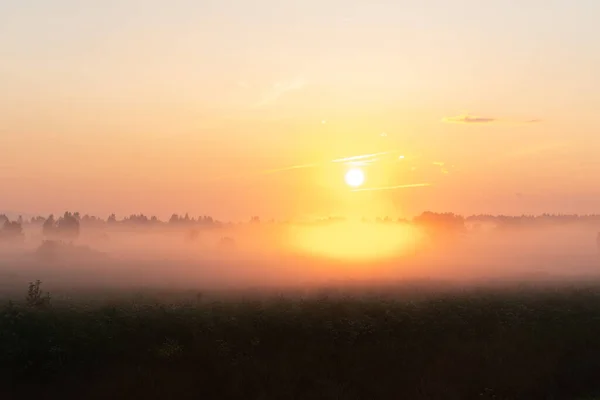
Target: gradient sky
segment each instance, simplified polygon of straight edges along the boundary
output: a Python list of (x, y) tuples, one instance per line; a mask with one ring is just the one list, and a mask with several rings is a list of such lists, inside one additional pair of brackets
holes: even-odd
[[(0, 3), (0, 209), (31, 213), (47, 213), (70, 209), (104, 216), (113, 211), (121, 215), (136, 212), (166, 216), (172, 212), (213, 215), (223, 219), (246, 219), (255, 214), (268, 218), (349, 213), (409, 216), (427, 210), (484, 213), (600, 212), (600, 125), (597, 108), (600, 103), (600, 3), (594, 0), (424, 0), (418, 1), (256, 0), (252, 1), (132, 0), (8, 0)], [(350, 192), (343, 184), (343, 171), (332, 159), (387, 151), (392, 152), (366, 168), (369, 187), (424, 183), (431, 186), (379, 191)], [(314, 163), (318, 165), (264, 174), (260, 171)]]

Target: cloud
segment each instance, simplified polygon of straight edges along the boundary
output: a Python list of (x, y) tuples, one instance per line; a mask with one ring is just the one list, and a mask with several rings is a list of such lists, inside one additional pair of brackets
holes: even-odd
[(275, 102), (279, 99), (285, 94), (291, 91), (299, 90), (306, 86), (306, 81), (302, 78), (298, 78), (300, 77), (287, 81), (277, 82), (269, 89), (265, 92), (260, 100), (256, 105), (258, 107), (262, 107), (271, 104)]
[(303, 164), (286, 167), (281, 168), (271, 169), (263, 171), (263, 173), (273, 173), (286, 171), (298, 169), (311, 168), (321, 165), (318, 163), (311, 163), (309, 164)]
[[(330, 162), (335, 163), (342, 163), (353, 166), (366, 166), (374, 163), (380, 160), (379, 159), (378, 156), (384, 155), (392, 153), (391, 151), (386, 151), (388, 152), (383, 152), (353, 156), (331, 160)], [(326, 164), (323, 162), (319, 163), (312, 163), (302, 164), (266, 170), (262, 173), (270, 173), (279, 172), (297, 169), (310, 168)]]
[(446, 117), (441, 121), (448, 123), (463, 123), (468, 124), (487, 123), (491, 123), (497, 121), (497, 119), (489, 117), (471, 116), (467, 114), (462, 115), (451, 117)]
[(331, 161), (331, 162), (336, 163), (340, 163), (353, 162), (361, 160), (363, 161), (366, 159), (372, 159), (378, 156), (389, 154), (392, 152), (388, 151), (387, 152), (383, 152), (368, 154), (354, 156), (337, 159)]
[(408, 184), (393, 186), (379, 187), (369, 188), (353, 189), (352, 192), (372, 191), (391, 190), (402, 189), (407, 188), (424, 187), (431, 186), (431, 184), (429, 183), (417, 183), (415, 184)]
[(471, 124), (485, 124), (505, 122), (512, 123), (525, 123), (527, 124), (538, 123), (542, 121), (539, 119), (517, 120), (501, 119), (493, 117), (489, 117), (475, 116), (467, 114), (463, 114), (456, 116), (443, 118), (442, 122), (448, 123)]
[(367, 166), (380, 161), (379, 156), (390, 154), (396, 151), (385, 151), (387, 152), (382, 152), (358, 155), (326, 161), (301, 164), (255, 171), (246, 172), (241, 174), (218, 176), (213, 178), (211, 181), (215, 181), (227, 179), (234, 179), (246, 177), (257, 176), (265, 174), (271, 174), (301, 169), (313, 168), (325, 165), (329, 163), (341, 163), (352, 166)]

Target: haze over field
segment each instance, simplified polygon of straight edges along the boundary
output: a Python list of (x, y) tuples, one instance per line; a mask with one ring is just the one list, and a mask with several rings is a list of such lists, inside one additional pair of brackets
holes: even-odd
[(600, 276), (600, 256), (595, 238), (600, 217), (559, 216), (507, 218), (482, 216), (465, 219), (451, 214), (426, 213), (411, 221), (399, 220), (360, 221), (333, 219), (316, 222), (262, 223), (258, 220), (249, 223), (224, 224), (217, 221), (175, 220), (168, 222), (133, 222), (134, 218), (111, 222), (84, 217), (77, 236), (65, 240), (58, 232), (63, 216), (55, 224), (54, 233), (41, 225), (42, 219), (24, 224), (23, 235), (19, 241), (8, 240), (7, 234), (0, 248), (0, 274), (3, 278), (0, 292), (20, 291), (30, 281), (41, 279), (49, 290), (75, 293), (84, 289), (180, 289), (221, 291), (231, 289), (313, 289), (324, 286), (351, 287), (391, 285), (414, 281), (446, 286), (458, 285), (507, 284), (511, 282), (530, 282), (538, 284), (593, 280)]

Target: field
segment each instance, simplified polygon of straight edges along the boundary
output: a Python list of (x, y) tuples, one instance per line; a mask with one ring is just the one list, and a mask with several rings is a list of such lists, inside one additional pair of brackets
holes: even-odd
[(52, 299), (49, 305), (40, 300), (24, 303), (27, 290), (12, 303), (5, 301), (0, 312), (0, 398), (60, 398), (105, 399), (109, 398), (180, 399), (196, 398), (249, 399), (591, 399), (600, 394), (600, 285), (592, 283), (563, 285), (440, 289), (417, 284), (373, 289), (325, 289), (311, 292), (258, 294), (162, 293), (126, 294), (119, 297)]

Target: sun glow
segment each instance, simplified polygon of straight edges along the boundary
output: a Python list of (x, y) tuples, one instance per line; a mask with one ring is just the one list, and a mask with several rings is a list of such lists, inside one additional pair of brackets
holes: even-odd
[(323, 226), (295, 226), (290, 231), (291, 245), (301, 252), (333, 259), (360, 261), (382, 259), (393, 257), (404, 256), (411, 254), (422, 240), (422, 233), (413, 227), (396, 224), (378, 224), (346, 221)]
[(365, 179), (365, 177), (364, 173), (361, 169), (357, 168), (353, 168), (349, 170), (348, 170), (345, 176), (345, 182), (350, 186), (355, 188), (360, 186), (364, 183)]

